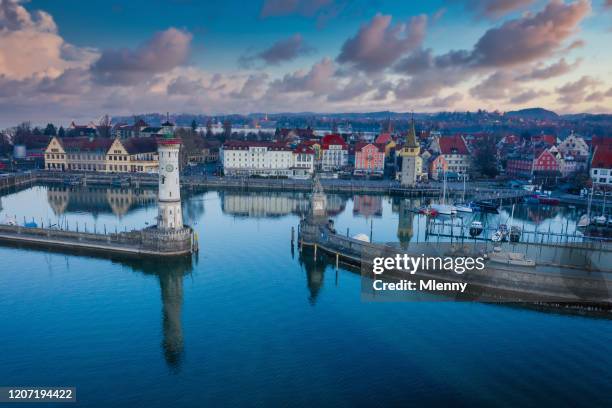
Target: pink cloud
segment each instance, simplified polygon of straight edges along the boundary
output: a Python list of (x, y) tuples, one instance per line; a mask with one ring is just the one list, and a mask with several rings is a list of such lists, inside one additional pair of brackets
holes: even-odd
[(377, 14), (374, 18), (360, 28), (356, 35), (346, 40), (337, 58), (338, 62), (352, 65), (361, 70), (368, 72), (376, 72), (391, 66), (405, 53), (420, 46), (424, 38), (427, 24), (427, 16), (423, 15), (413, 17), (406, 23), (391, 25), (392, 16), (388, 15)]

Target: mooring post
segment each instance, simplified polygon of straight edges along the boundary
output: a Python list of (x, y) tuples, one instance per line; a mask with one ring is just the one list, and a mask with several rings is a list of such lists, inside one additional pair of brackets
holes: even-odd
[(339, 254), (340, 253), (336, 252), (336, 260), (335, 267), (337, 271), (339, 264)]
[(291, 230), (291, 243), (293, 246), (294, 240), (294, 228), (292, 225)]
[(313, 259), (316, 260), (317, 256), (317, 245), (315, 242), (314, 247), (314, 254)]

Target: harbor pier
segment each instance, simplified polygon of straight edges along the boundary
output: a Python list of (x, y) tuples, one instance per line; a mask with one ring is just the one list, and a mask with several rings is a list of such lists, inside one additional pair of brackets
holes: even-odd
[(60, 248), (93, 253), (106, 253), (140, 257), (145, 256), (172, 257), (189, 255), (194, 251), (197, 244), (194, 240), (192, 231), (189, 227), (181, 231), (163, 232), (154, 227), (138, 230), (106, 234), (100, 233), (69, 231), (52, 228), (35, 228), (16, 225), (0, 225), (0, 242), (24, 246), (53, 249)]

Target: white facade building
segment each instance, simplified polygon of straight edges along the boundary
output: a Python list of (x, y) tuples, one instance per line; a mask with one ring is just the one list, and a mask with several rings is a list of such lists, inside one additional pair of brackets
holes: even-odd
[(306, 174), (311, 174), (314, 168), (314, 150), (298, 149), (295, 152), (285, 145), (267, 142), (232, 141), (224, 144), (220, 152), (220, 157), (225, 176), (239, 176), (286, 177), (302, 176)]
[(180, 140), (175, 138), (169, 133), (168, 133), (158, 140), (159, 172), (158, 214), (158, 220), (157, 227), (161, 230), (179, 230), (183, 228), (183, 222), (181, 208), (179, 173), (179, 160)]

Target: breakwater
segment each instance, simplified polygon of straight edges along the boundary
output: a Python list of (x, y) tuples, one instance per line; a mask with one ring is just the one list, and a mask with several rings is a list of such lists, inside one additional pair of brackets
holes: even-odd
[[(384, 279), (415, 280), (434, 279), (441, 282), (468, 283), (469, 290), (464, 294), (445, 294), (457, 300), (471, 300), (491, 302), (506, 302), (532, 304), (546, 304), (554, 307), (610, 314), (612, 309), (612, 246), (605, 243), (560, 243), (554, 246), (532, 244), (508, 243), (496, 246), (490, 243), (413, 243), (402, 247), (397, 244), (371, 243), (338, 234), (327, 225), (304, 220), (299, 224), (299, 250), (310, 249), (316, 260), (318, 252), (330, 256), (337, 267), (340, 262), (359, 268), (366, 283), (378, 278), (372, 271), (373, 258), (378, 257), (394, 257), (398, 254), (406, 254), (411, 257), (430, 256), (484, 256), (487, 260), (485, 270), (461, 274), (450, 271), (420, 271), (415, 275), (402, 271), (390, 271)], [(524, 259), (536, 260), (534, 265), (525, 265)], [(367, 294), (377, 296), (367, 290), (367, 284), (363, 284)]]
[(111, 233), (97, 233), (78, 231), (70, 231), (54, 228), (25, 227), (17, 225), (0, 225), (0, 242), (19, 245), (48, 248), (49, 249), (60, 248), (93, 253), (109, 253), (130, 256), (148, 256), (171, 257), (188, 255), (197, 249), (197, 243), (191, 228), (187, 227), (177, 231), (161, 231), (154, 227), (131, 231)]

